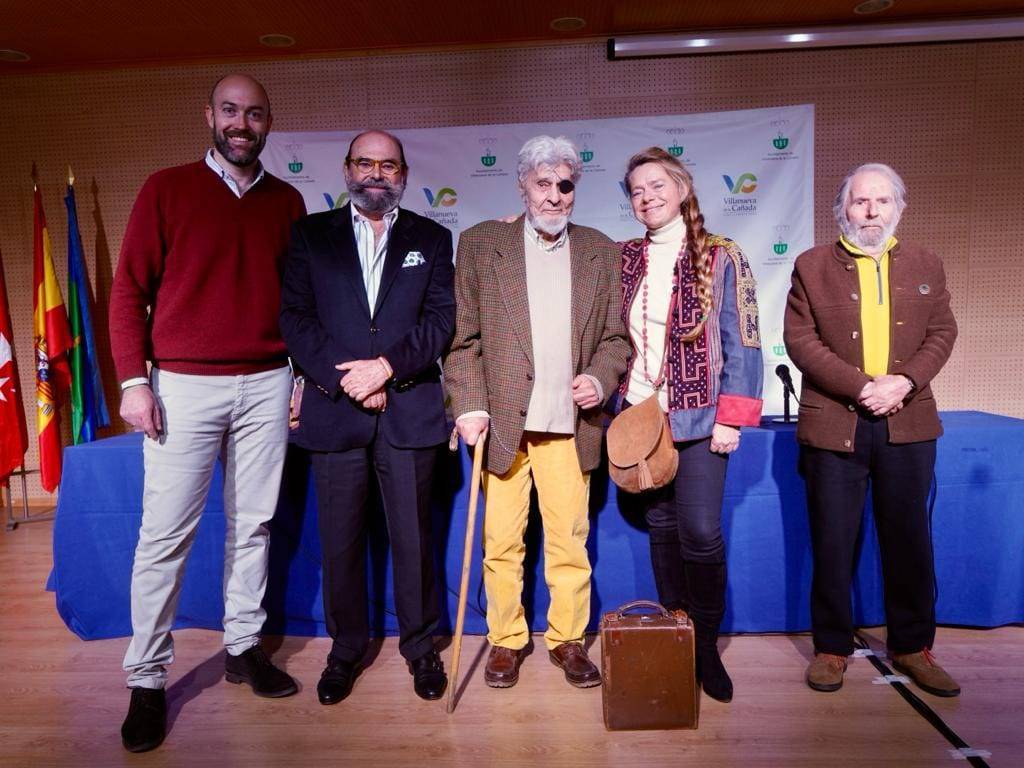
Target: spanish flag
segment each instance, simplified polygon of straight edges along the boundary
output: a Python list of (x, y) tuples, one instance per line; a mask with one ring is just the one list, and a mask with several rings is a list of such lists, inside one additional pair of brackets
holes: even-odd
[(67, 354), (72, 345), (67, 315), (53, 265), (50, 240), (46, 225), (41, 195), (38, 185), (34, 183), (34, 337), (37, 401), (37, 429), (39, 445), (41, 484), (46, 491), (53, 492), (60, 483), (62, 451), (59, 414), (60, 407), (70, 388), (70, 372)]

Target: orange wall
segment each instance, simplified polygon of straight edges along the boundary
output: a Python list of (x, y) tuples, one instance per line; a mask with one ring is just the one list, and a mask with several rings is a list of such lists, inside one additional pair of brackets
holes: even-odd
[[(67, 164), (74, 167), (83, 240), (97, 301), (96, 328), (111, 409), (117, 411), (117, 390), (109, 355), (105, 306), (128, 213), (143, 179), (157, 168), (198, 159), (210, 140), (201, 112), (210, 86), (227, 69), (251, 72), (269, 88), (277, 130), (356, 129), (369, 126), (402, 128), (700, 112), (811, 103), (816, 106), (816, 239), (832, 238), (831, 199), (845, 171), (864, 161), (892, 164), (907, 180), (910, 201), (899, 234), (930, 246), (944, 257), (961, 336), (952, 358), (934, 385), (942, 409), (980, 409), (1024, 418), (1024, 325), (1018, 307), (1024, 291), (1024, 229), (1015, 184), (1024, 171), (1024, 41), (995, 42), (714, 56), (608, 63), (601, 43), (215, 66), (207, 65), (0, 77), (0, 241), (15, 329), (15, 349), (30, 410), (29, 431), (34, 432), (31, 308), (32, 213), (30, 167), (38, 163), (59, 278), (66, 286), (66, 231), (62, 197)], [(34, 479), (28, 493), (39, 502), (47, 498)], [(39, 466), (33, 437), (26, 466)]]

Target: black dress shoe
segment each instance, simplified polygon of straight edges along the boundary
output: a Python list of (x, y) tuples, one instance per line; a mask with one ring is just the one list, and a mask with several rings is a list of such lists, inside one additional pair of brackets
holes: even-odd
[(409, 662), (410, 670), (413, 676), (415, 693), (420, 697), (427, 700), (435, 700), (441, 698), (446, 689), (448, 680), (440, 657), (435, 650), (431, 650), (422, 656)]
[(357, 673), (355, 664), (338, 659), (332, 656), (328, 656), (327, 662), (317, 686), (318, 701), (323, 705), (332, 705), (344, 700), (351, 692)]
[(167, 712), (165, 692), (163, 688), (155, 689), (132, 687), (129, 711), (121, 729), (123, 746), (130, 752), (144, 752), (157, 748), (165, 739)]
[(298, 688), (293, 678), (273, 664), (261, 646), (257, 644), (236, 657), (227, 653), (225, 679), (229, 682), (238, 684), (243, 683), (249, 684), (257, 695), (270, 698), (285, 697), (296, 693)]

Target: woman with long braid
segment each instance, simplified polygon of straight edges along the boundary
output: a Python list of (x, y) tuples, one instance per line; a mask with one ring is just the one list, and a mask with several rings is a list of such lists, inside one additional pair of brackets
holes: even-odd
[(705, 693), (721, 702), (732, 699), (733, 686), (718, 653), (717, 638), (725, 607), (726, 567), (721, 525), (721, 509), (728, 455), (739, 447), (741, 426), (757, 426), (761, 412), (762, 365), (754, 277), (737, 243), (706, 231), (689, 172), (676, 158), (656, 146), (632, 156), (624, 179), (635, 216), (647, 229), (645, 237), (623, 243), (623, 319), (630, 332), (633, 352), (619, 391), (623, 408), (656, 396), (668, 417), (679, 460), (675, 481), (663, 488), (638, 496), (650, 530), (650, 551), (659, 600), (669, 609), (685, 608), (695, 623), (698, 675)]

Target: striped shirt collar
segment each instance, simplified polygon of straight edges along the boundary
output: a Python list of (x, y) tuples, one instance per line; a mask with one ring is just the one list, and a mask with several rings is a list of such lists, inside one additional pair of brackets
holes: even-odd
[[(213, 150), (209, 149), (206, 154), (205, 161), (208, 167), (222, 179), (235, 195), (236, 197), (241, 198), (244, 193), (242, 193), (237, 183), (214, 158)], [(265, 172), (261, 162), (257, 161), (257, 173), (252, 183), (245, 192), (250, 190), (264, 177)]]
[[(360, 213), (355, 205), (351, 203), (351, 215), (354, 228), (362, 222), (370, 223), (372, 220)], [(397, 205), (396, 207), (384, 214), (383, 219), (387, 227), (389, 233), (399, 214), (399, 209)]]

